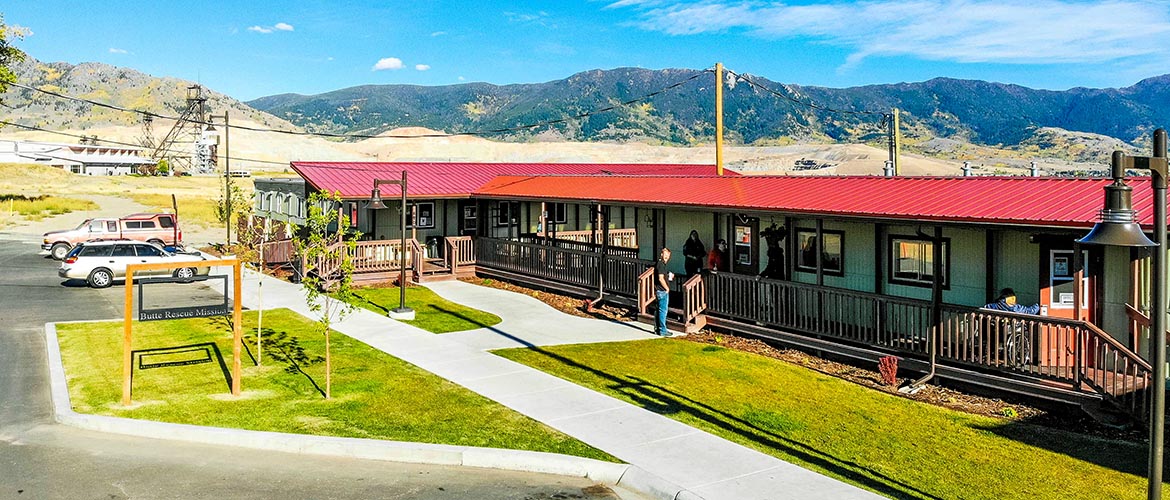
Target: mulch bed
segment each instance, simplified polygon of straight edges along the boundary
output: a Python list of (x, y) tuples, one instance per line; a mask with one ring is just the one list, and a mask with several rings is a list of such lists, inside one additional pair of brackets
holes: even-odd
[[(1146, 440), (1146, 433), (1142, 428), (1119, 429), (1102, 425), (1081, 411), (1049, 411), (1022, 402), (979, 396), (932, 384), (924, 384), (920, 391), (912, 394), (898, 392), (897, 387), (885, 384), (875, 366), (873, 370), (821, 358), (798, 350), (779, 348), (761, 340), (705, 329), (680, 338), (687, 341), (718, 346), (765, 356), (798, 365), (892, 395), (968, 413), (1015, 421), (1022, 421), (1041, 426), (1108, 438), (1139, 442)], [(532, 296), (567, 314), (576, 316), (623, 321), (636, 319), (636, 310), (606, 304), (586, 311), (584, 300), (490, 279), (462, 277), (462, 281)], [(907, 378), (900, 378), (900, 382), (909, 382)]]

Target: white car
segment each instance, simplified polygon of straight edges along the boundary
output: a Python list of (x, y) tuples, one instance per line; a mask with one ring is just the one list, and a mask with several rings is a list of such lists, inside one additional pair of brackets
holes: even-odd
[(107, 288), (117, 279), (125, 277), (127, 265), (132, 264), (170, 262), (191, 262), (193, 266), (177, 268), (172, 270), (145, 271), (135, 276), (171, 276), (183, 280), (189, 280), (209, 273), (210, 267), (200, 267), (195, 264), (206, 260), (203, 256), (196, 253), (171, 253), (152, 243), (124, 240), (94, 241), (80, 244), (67, 254), (58, 271), (58, 276), (62, 278), (85, 280), (91, 288)]

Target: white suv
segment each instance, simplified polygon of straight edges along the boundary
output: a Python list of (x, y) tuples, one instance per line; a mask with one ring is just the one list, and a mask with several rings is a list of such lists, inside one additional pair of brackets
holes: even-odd
[(149, 276), (169, 275), (180, 279), (189, 280), (198, 275), (208, 275), (209, 267), (196, 267), (194, 263), (206, 260), (203, 256), (195, 253), (173, 253), (165, 250), (156, 244), (126, 240), (114, 241), (96, 241), (79, 244), (67, 254), (58, 271), (58, 277), (70, 279), (84, 279), (92, 288), (106, 288), (113, 284), (114, 280), (125, 277), (127, 265), (132, 264), (170, 262), (192, 262), (193, 267), (184, 267), (171, 270), (145, 271), (140, 275)]

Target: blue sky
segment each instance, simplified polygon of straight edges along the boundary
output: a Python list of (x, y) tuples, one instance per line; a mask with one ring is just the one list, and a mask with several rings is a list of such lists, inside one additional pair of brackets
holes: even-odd
[(0, 7), (6, 23), (26, 28), (29, 34), (16, 45), (41, 61), (98, 61), (155, 74), (189, 79), (244, 100), (279, 93), (313, 94), (356, 85), (396, 83), (437, 85), (476, 81), (504, 84), (555, 80), (589, 69), (634, 66), (650, 68), (706, 68), (721, 60), (730, 69), (788, 83), (836, 87), (918, 81), (940, 76), (989, 80), (1052, 89), (1129, 86), (1141, 79), (1170, 72), (1170, 4), (1165, 0), (876, 0), (860, 2), (809, 0), (785, 2), (722, 0), (628, 0), (490, 1), (422, 0), (279, 1), (265, 0), (185, 2), (16, 0)]

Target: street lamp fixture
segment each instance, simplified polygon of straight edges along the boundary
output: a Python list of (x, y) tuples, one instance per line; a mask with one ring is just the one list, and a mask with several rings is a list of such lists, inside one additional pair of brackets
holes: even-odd
[[(1105, 207), (1101, 212), (1101, 220), (1079, 243), (1084, 244), (1129, 247), (1152, 247), (1151, 272), (1152, 276), (1151, 291), (1152, 308), (1150, 321), (1152, 382), (1150, 415), (1147, 500), (1161, 500), (1164, 450), (1166, 367), (1167, 279), (1166, 273), (1167, 249), (1167, 132), (1158, 128), (1153, 135), (1153, 157), (1129, 156), (1118, 150), (1113, 153), (1111, 166), (1113, 183), (1106, 187)], [(1132, 204), (1132, 188), (1125, 184), (1124, 175), (1127, 168), (1150, 170), (1154, 202), (1153, 226), (1154, 240), (1150, 241), (1137, 223)]]
[(407, 172), (403, 170), (401, 180), (391, 180), (375, 179), (370, 202), (368, 208), (377, 210), (387, 208), (382, 200), (379, 186), (383, 184), (395, 184), (400, 185), (401, 191), (401, 240), (399, 254), (399, 262), (400, 274), (399, 278), (400, 292), (400, 302), (398, 307), (388, 312), (388, 316), (394, 319), (409, 321), (415, 319), (415, 311), (406, 306), (405, 295), (406, 280), (405, 275), (405, 257), (407, 249), (406, 231), (407, 219)]
[(231, 239), (232, 200), (231, 191), (230, 162), (229, 151), (230, 145), (229, 132), (230, 128), (228, 111), (225, 110), (222, 115), (208, 115), (207, 127), (204, 129), (208, 134), (215, 136), (218, 144), (218, 132), (213, 124), (216, 119), (223, 119), (224, 153), (224, 200), (226, 235), (225, 246), (230, 245)]

